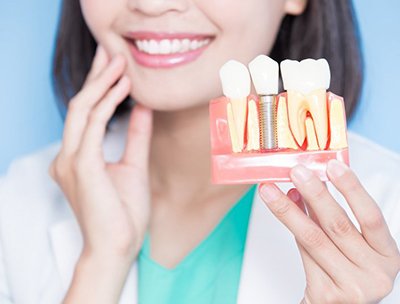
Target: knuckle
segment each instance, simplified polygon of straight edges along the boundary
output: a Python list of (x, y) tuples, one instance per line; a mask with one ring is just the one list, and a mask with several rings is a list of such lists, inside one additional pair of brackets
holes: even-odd
[(315, 227), (307, 229), (303, 235), (303, 241), (307, 247), (312, 248), (319, 248), (324, 245), (325, 241), (324, 235), (323, 232), (318, 228)]
[(360, 224), (365, 228), (372, 230), (375, 230), (380, 228), (385, 225), (385, 220), (382, 213), (378, 210), (377, 211), (371, 212), (364, 220), (360, 220)]
[(52, 162), (49, 167), (49, 172), (51, 176), (56, 182), (61, 183), (65, 180), (70, 173), (70, 165), (68, 160), (64, 157), (59, 154), (56, 157)]
[(284, 200), (279, 200), (275, 202), (273, 207), (275, 215), (279, 218), (283, 218), (287, 215), (290, 210), (290, 203)]
[(321, 183), (320, 185), (319, 183), (317, 187), (316, 185), (314, 192), (313, 190), (312, 196), (315, 201), (320, 201), (326, 199), (328, 192), (325, 186)]
[(346, 236), (350, 234), (353, 230), (353, 225), (347, 217), (347, 216), (341, 214), (337, 216), (328, 224), (328, 229), (331, 233), (332, 234), (338, 236)]

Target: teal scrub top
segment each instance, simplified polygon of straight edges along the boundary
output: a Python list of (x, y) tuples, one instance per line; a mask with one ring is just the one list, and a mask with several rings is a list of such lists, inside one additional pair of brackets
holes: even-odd
[(242, 263), (251, 208), (256, 187), (254, 184), (225, 215), (211, 233), (175, 267), (171, 269), (165, 267), (152, 260), (150, 252), (150, 239), (147, 235), (138, 258), (139, 272), (139, 304), (216, 304), (233, 304), (237, 302), (237, 295)]

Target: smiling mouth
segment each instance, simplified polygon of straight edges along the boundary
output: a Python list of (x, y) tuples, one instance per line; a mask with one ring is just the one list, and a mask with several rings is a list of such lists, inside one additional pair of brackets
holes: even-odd
[(204, 52), (214, 39), (214, 37), (209, 35), (183, 34), (158, 33), (150, 32), (134, 32), (125, 37), (129, 44), (133, 56), (136, 62), (143, 66), (157, 68), (167, 68), (174, 67), (178, 65), (186, 64), (195, 60)]

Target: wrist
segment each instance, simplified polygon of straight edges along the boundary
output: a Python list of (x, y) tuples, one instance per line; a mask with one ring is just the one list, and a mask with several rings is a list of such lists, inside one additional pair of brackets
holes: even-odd
[(109, 254), (91, 253), (87, 251), (83, 251), (76, 265), (70, 288), (64, 301), (63, 304), (72, 303), (118, 303), (131, 265), (131, 260), (122, 258)]

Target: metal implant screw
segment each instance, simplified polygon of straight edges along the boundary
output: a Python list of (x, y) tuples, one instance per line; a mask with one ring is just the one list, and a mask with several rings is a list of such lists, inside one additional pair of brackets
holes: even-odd
[(259, 97), (259, 110), (260, 132), (260, 143), (261, 149), (268, 150), (278, 149), (277, 122), (277, 95), (264, 95)]

